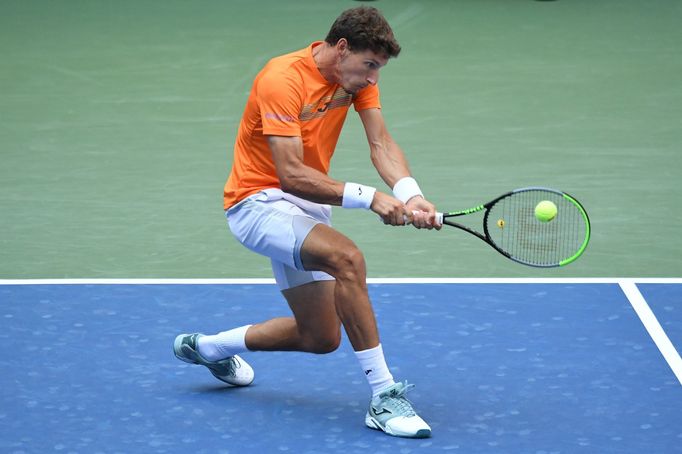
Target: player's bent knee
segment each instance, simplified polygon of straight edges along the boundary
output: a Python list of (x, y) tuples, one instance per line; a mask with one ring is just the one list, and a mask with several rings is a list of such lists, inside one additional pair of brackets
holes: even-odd
[(336, 271), (335, 278), (340, 279), (352, 280), (361, 279), (365, 280), (366, 268), (364, 257), (361, 251), (356, 247), (338, 250), (334, 257), (334, 264)]
[(312, 352), (312, 353), (319, 354), (327, 354), (331, 353), (335, 351), (339, 348), (340, 342), (327, 342), (325, 343), (321, 343), (317, 344)]
[(318, 337), (309, 343), (309, 352), (317, 354), (326, 354), (331, 353), (335, 351), (339, 348), (341, 341), (341, 337), (340, 332), (321, 337)]

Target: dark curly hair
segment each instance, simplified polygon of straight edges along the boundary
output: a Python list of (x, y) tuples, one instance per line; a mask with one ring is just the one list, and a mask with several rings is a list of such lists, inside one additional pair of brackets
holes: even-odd
[(390, 26), (379, 10), (373, 7), (362, 6), (346, 10), (334, 22), (325, 40), (329, 45), (334, 45), (342, 38), (347, 39), (351, 51), (361, 51), (370, 50), (375, 53), (389, 58), (398, 56), (402, 49), (396, 40)]

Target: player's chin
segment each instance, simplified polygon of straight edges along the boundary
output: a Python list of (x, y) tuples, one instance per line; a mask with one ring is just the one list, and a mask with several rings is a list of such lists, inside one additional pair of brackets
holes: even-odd
[(353, 95), (357, 94), (359, 91), (366, 87), (366, 85), (362, 86), (352, 85), (354, 86), (344, 87), (344, 89), (345, 91), (350, 94)]

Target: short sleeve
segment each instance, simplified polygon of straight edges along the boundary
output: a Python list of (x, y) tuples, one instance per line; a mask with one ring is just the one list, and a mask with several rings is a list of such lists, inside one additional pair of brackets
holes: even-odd
[(261, 116), (263, 135), (301, 136), (301, 128), (299, 116), (302, 106), (302, 81), (297, 80), (296, 76), (278, 73), (271, 73), (263, 76), (258, 82), (256, 98)]
[(357, 96), (353, 99), (354, 109), (358, 111), (364, 110), (372, 108), (381, 108), (379, 97), (379, 90), (378, 85), (369, 85), (363, 89), (358, 92)]

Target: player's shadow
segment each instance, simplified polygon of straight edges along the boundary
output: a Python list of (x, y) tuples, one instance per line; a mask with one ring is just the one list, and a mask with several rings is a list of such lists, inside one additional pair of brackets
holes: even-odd
[(192, 392), (214, 400), (219, 399), (226, 408), (239, 408), (241, 424), (254, 424), (259, 423), (258, 415), (267, 414), (276, 416), (276, 420), (285, 426), (290, 423), (293, 431), (295, 427), (307, 427), (312, 431), (318, 430), (322, 434), (329, 425), (351, 431), (364, 426), (364, 418), (370, 398), (362, 386), (346, 386), (348, 392), (338, 393), (329, 390), (305, 389), (300, 386), (272, 388), (266, 385), (255, 383), (247, 387), (207, 384), (195, 385), (190, 388)]
[(232, 386), (228, 384), (208, 384), (193, 385), (187, 388), (193, 393), (213, 396), (224, 395), (231, 399), (235, 398), (242, 402), (249, 399), (255, 405), (270, 405), (274, 407), (283, 403), (311, 408), (330, 407), (337, 408), (346, 406), (354, 409), (361, 402), (368, 404), (370, 399), (358, 386), (358, 390), (351, 399), (345, 394), (332, 394), (322, 391), (308, 390), (304, 394), (300, 389), (272, 388), (265, 385), (254, 383), (247, 387), (237, 386)]

